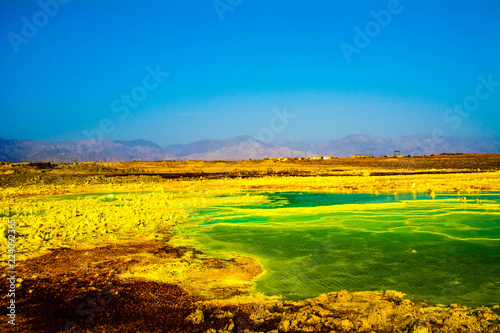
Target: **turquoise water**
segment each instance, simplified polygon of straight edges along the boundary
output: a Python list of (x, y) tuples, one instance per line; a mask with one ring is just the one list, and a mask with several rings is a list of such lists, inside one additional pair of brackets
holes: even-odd
[[(405, 292), (410, 300), (444, 304), (457, 303), (472, 306), (500, 304), (500, 193), (464, 194), (441, 193), (433, 200), (425, 193), (392, 195), (303, 193), (269, 194), (270, 203), (247, 206), (234, 206), (214, 207), (197, 212), (186, 225), (179, 226), (178, 232), (197, 239), (202, 250), (217, 256), (226, 257), (230, 251), (259, 258), (267, 272), (256, 280), (255, 290), (270, 295), (283, 295), (285, 299), (298, 300), (341, 289), (352, 291), (378, 291), (390, 289)], [(464, 196), (468, 198), (465, 205), (459, 199)], [(475, 203), (477, 198), (483, 203)]]

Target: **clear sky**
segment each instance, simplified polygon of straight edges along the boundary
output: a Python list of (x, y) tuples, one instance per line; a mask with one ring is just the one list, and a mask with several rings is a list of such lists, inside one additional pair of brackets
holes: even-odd
[(243, 0), (191, 1), (40, 1), (1, 1), (0, 6), (0, 139), (69, 140), (101, 137), (126, 140), (141, 138), (163, 145), (188, 142), (208, 138), (227, 138), (246, 134), (258, 138), (272, 133), (272, 139), (332, 140), (351, 134), (395, 136), (437, 132), (448, 134), (499, 134), (500, 127), (500, 1), (494, 1), (345, 1), (259, 1)]

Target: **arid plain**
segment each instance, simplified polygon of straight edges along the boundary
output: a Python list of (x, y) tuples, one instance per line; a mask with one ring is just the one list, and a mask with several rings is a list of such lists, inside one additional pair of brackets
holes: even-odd
[[(309, 159), (226, 161), (171, 161), (112, 163), (77, 162), (70, 164), (36, 163), (1, 163), (0, 168), (2, 236), (2, 270), (8, 271), (8, 222), (15, 219), (16, 315), (16, 329), (20, 332), (417, 332), (500, 332), (500, 306), (496, 304), (472, 308), (459, 304), (428, 304), (405, 298), (405, 290), (355, 291), (338, 289), (299, 301), (286, 300), (277, 295), (270, 296), (254, 290), (254, 280), (266, 273), (261, 260), (234, 252), (229, 259), (203, 253), (177, 226), (189, 224), (196, 212), (211, 207), (267, 204), (269, 199), (266, 193), (296, 192), (392, 194), (407, 193), (427, 194), (430, 201), (438, 193), (455, 193), (465, 198), (476, 193), (500, 192), (500, 155), (469, 155), (457, 154), (417, 157), (360, 157), (313, 160)], [(475, 205), (480, 201), (460, 202), (456, 205)], [(8, 300), (5, 294), (0, 301), (6, 308)], [(8, 324), (2, 321), (0, 328), (6, 329)]]

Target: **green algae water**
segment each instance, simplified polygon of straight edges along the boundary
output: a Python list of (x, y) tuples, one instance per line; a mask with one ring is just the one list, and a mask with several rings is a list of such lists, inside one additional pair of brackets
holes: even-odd
[[(188, 224), (179, 226), (177, 232), (197, 240), (199, 249), (213, 255), (226, 258), (230, 252), (258, 258), (266, 272), (256, 280), (255, 290), (270, 295), (283, 295), (284, 299), (298, 300), (316, 296), (322, 293), (344, 289), (351, 291), (370, 291), (395, 290), (405, 292), (410, 300), (442, 304), (458, 303), (469, 306), (491, 305), (500, 303), (500, 193), (464, 194), (440, 194), (433, 200), (425, 193), (415, 193), (394, 195), (302, 193), (266, 194), (271, 200), (263, 204), (216, 207), (195, 212)], [(467, 203), (460, 202), (460, 198), (466, 196)]]

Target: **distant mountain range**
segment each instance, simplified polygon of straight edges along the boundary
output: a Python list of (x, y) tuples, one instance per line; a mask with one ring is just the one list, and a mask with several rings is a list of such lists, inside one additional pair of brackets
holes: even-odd
[(230, 160), (255, 159), (298, 156), (334, 156), (371, 155), (375, 156), (392, 155), (395, 150), (399, 150), (404, 155), (422, 155), (446, 153), (500, 153), (500, 136), (496, 135), (468, 136), (444, 136), (440, 138), (435, 138), (430, 135), (420, 134), (411, 136), (393, 137), (379, 137), (367, 135), (350, 135), (334, 141), (278, 141), (271, 144), (263, 143), (249, 136), (241, 136), (229, 139), (215, 140), (210, 139), (162, 147), (152, 142), (140, 139), (131, 141), (111, 140), (106, 139), (73, 141), (51, 142), (27, 140), (8, 140), (0, 139), (0, 161), (7, 162), (49, 162), (96, 161), (110, 162), (142, 160)]
[(414, 156), (447, 153), (500, 153), (500, 135), (484, 135), (478, 136), (448, 135), (440, 137), (424, 134), (417, 134), (417, 135), (394, 137), (379, 137), (367, 135), (351, 135), (329, 142), (280, 141), (276, 143), (281, 146), (299, 150), (302, 150), (323, 156), (334, 156), (343, 157), (357, 155), (371, 155), (376, 156), (393, 155), (394, 151), (398, 150), (404, 155), (410, 155)]

